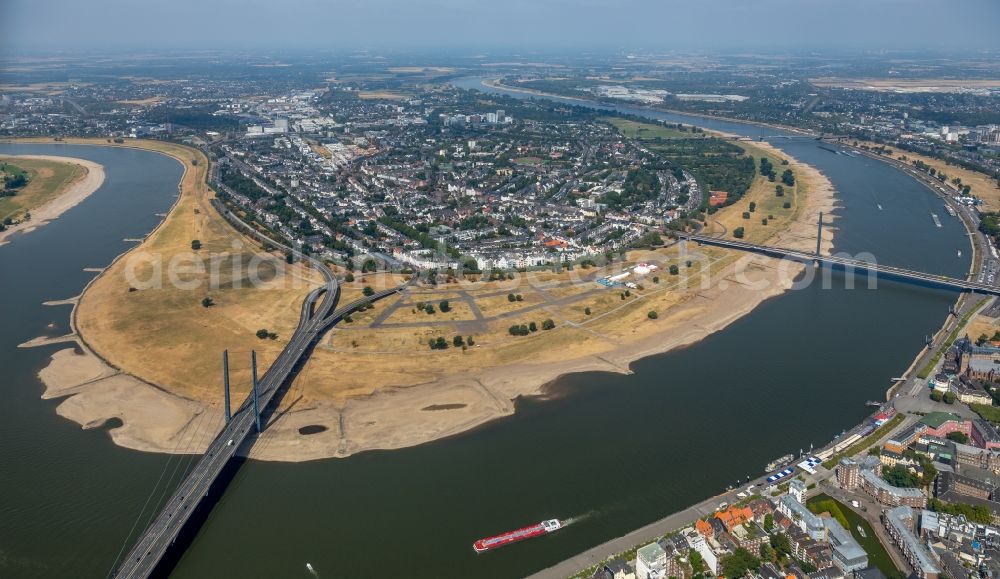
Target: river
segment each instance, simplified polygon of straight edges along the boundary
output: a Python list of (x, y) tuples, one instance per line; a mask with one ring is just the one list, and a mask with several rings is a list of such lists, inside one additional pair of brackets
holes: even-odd
[[(944, 319), (956, 294), (882, 281), (877, 290), (810, 287), (767, 301), (744, 318), (693, 346), (636, 362), (632, 376), (590, 372), (566, 376), (552, 384), (552, 399), (520, 399), (516, 414), (465, 434), (410, 449), (370, 452), (344, 459), (297, 464), (246, 463), (175, 570), (173, 577), (311, 577), (304, 564), (310, 561), (321, 577), (514, 577), (533, 572), (715, 494), (739, 478), (760, 473), (765, 462), (785, 453), (825, 442), (866, 415), (864, 400), (882, 397), (891, 377), (900, 373)], [(0, 145), (0, 153), (66, 154), (105, 164), (108, 179), (96, 193), (49, 225), (0, 248), (0, 292), (5, 330), (0, 337), (0, 397), (0, 577), (96, 577), (106, 574), (157, 478), (181, 462), (115, 447), (102, 430), (85, 431), (55, 415), (53, 401), (40, 401), (41, 386), (35, 376), (55, 347), (24, 350), (15, 345), (38, 335), (65, 333), (69, 308), (42, 307), (39, 302), (76, 295), (91, 275), (81, 269), (106, 264), (127, 245), (121, 241), (147, 232), (173, 200), (182, 167), (164, 156), (125, 149), (55, 145)], [(945, 213), (941, 202), (917, 181), (878, 161), (827, 152), (814, 141), (771, 138), (772, 143), (826, 173), (838, 191), (836, 251), (873, 253), (879, 262), (961, 277), (968, 269), (969, 246), (960, 222)], [(470, 545), (477, 538), (550, 517), (578, 519), (563, 532), (476, 557)], [(623, 107), (625, 111), (742, 134), (759, 134), (759, 127)], [(940, 216), (943, 227), (934, 227), (930, 213)], [(476, 78), (459, 82), (479, 88)]]

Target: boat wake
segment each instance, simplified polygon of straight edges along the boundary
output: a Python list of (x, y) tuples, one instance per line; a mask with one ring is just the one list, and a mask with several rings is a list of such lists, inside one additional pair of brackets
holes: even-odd
[(599, 514), (599, 512), (595, 510), (579, 515), (560, 520), (563, 527), (569, 526), (569, 525), (581, 522)]

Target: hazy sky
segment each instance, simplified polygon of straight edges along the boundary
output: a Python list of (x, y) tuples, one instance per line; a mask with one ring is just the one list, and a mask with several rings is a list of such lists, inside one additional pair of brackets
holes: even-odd
[(418, 49), (453, 48), (464, 50), (525, 49), (698, 49), (713, 50), (806, 49), (1000, 49), (1000, 0), (338, 0), (0, 0), (0, 52), (63, 50), (249, 48), (276, 49)]

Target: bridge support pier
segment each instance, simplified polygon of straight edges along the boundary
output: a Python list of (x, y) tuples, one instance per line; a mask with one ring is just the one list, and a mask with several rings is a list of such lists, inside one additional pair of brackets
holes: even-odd
[(228, 358), (228, 350), (224, 350), (223, 357), (224, 387), (224, 407), (226, 424), (228, 424), (231, 419), (230, 388)]
[(253, 408), (256, 430), (258, 434), (262, 431), (260, 417), (258, 397), (258, 380), (257, 373), (256, 352), (252, 350), (252, 388)]
[(815, 256), (820, 257), (822, 236), (823, 220), (823, 212), (820, 212), (819, 215), (818, 229)]

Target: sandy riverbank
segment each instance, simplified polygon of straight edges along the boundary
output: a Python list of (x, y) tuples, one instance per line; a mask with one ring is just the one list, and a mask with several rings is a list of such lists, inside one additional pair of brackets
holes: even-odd
[[(301, 377), (294, 384), (251, 455), (256, 459), (282, 461), (301, 461), (346, 456), (367, 450), (404, 448), (457, 434), (515, 412), (514, 400), (521, 396), (546, 395), (546, 385), (564, 374), (593, 370), (629, 373), (633, 361), (697, 342), (753, 310), (760, 303), (785, 291), (803, 266), (746, 254), (716, 273), (709, 289), (688, 291), (675, 305), (661, 311), (657, 324), (639, 324), (626, 336), (607, 337), (597, 346), (548, 354), (546, 358), (462, 371), (459, 365), (441, 365), (439, 373), (422, 366), (416, 385), (413, 375), (400, 377), (395, 385), (390, 381), (369, 395), (332, 399), (320, 395)], [(219, 396), (205, 397), (200, 393), (176, 394), (127, 373), (136, 371), (125, 364), (120, 370), (93, 353), (87, 343), (96, 337), (85, 332), (77, 347), (59, 351), (39, 376), (46, 385), (45, 398), (66, 396), (57, 412), (87, 428), (98, 427), (115, 418), (124, 424), (109, 431), (115, 443), (129, 448), (158, 452), (201, 452), (222, 424)], [(830, 212), (835, 206), (832, 186), (824, 176), (775, 149), (769, 149), (795, 164), (798, 178), (809, 183), (808, 192), (793, 224), (770, 240), (771, 244), (808, 249), (815, 245), (814, 219), (818, 211)], [(832, 244), (832, 230), (825, 230), (823, 247), (827, 252)], [(185, 193), (178, 203), (183, 204), (190, 198)], [(96, 279), (108, 280), (107, 273)]]
[(0, 233), (0, 246), (10, 242), (9, 238), (16, 233), (27, 233), (39, 228), (58, 217), (71, 208), (80, 203), (100, 187), (105, 178), (103, 166), (91, 161), (77, 158), (41, 155), (11, 155), (10, 159), (32, 159), (76, 164), (84, 168), (85, 175), (69, 184), (64, 191), (55, 198), (37, 207), (30, 210), (31, 220), (10, 226)]

